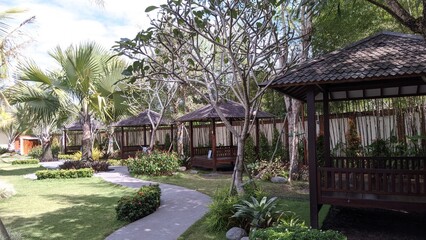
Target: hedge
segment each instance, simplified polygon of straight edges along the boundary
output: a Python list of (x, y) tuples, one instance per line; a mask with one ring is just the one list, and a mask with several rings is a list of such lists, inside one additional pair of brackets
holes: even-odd
[(110, 164), (105, 161), (94, 161), (92, 162), (88, 161), (83, 161), (79, 160), (77, 161), (66, 161), (61, 165), (58, 167), (61, 169), (69, 170), (70, 169), (75, 169), (92, 168), (95, 172), (108, 171)]
[(128, 221), (132, 222), (144, 217), (156, 211), (160, 205), (160, 201), (161, 191), (158, 184), (154, 185), (142, 186), (135, 195), (122, 197), (118, 202), (116, 209), (117, 219), (119, 220)]
[(277, 226), (264, 229), (257, 230), (250, 235), (250, 239), (263, 240), (302, 240), (300, 239), (307, 240), (347, 240), (346, 236), (336, 231), (330, 230), (325, 231), (316, 229), (309, 228), (302, 224), (289, 225), (285, 224), (282, 224)]
[(76, 170), (74, 169), (68, 170), (62, 170), (64, 169), (58, 170), (42, 170), (38, 171), (35, 173), (37, 177), (38, 180), (51, 178), (56, 179), (78, 178), (92, 177), (94, 173), (94, 170), (90, 168), (84, 168)]
[(39, 164), (39, 160), (37, 159), (24, 159), (22, 160), (16, 160), (12, 161), (12, 165), (16, 165), (31, 164)]
[(136, 158), (129, 158), (127, 165), (130, 173), (136, 175), (148, 175), (153, 176), (166, 175), (170, 175), (179, 168), (179, 160), (177, 154), (164, 152), (155, 151), (151, 153), (141, 153), (136, 156)]

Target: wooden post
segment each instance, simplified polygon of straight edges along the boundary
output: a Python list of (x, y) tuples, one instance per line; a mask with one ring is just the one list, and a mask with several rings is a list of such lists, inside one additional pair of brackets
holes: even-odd
[(190, 147), (190, 151), (191, 161), (193, 160), (194, 154), (193, 138), (193, 123), (191, 120), (189, 123), (189, 134), (190, 139), (189, 143)]
[(257, 117), (255, 120), (255, 135), (256, 139), (255, 142), (256, 148), (255, 146), (256, 152), (256, 158), (259, 159), (259, 150), (260, 152), (259, 145), (259, 120)]
[(171, 124), (170, 127), (171, 131), (170, 129), (170, 137), (171, 147), (173, 145), (174, 141), (174, 136), (173, 129), (174, 131), (173, 124)]
[(121, 152), (121, 157), (122, 159), (126, 158), (124, 156), (124, 148), (123, 150), (124, 144), (124, 128), (122, 125), (121, 130), (121, 140), (120, 144)]
[(331, 167), (330, 148), (330, 136), (329, 107), (329, 99), (328, 92), (327, 90), (323, 92), (323, 129), (324, 133), (323, 137), (324, 151), (324, 158), (325, 166), (327, 167)]
[(216, 143), (216, 130), (215, 119), (212, 119), (211, 122), (211, 128), (212, 128), (210, 132), (211, 142), (212, 147), (213, 163), (213, 171), (216, 171), (217, 169), (217, 160)]
[(316, 229), (319, 227), (318, 220), (318, 213), (319, 209), (318, 200), (317, 170), (316, 153), (316, 131), (315, 108), (315, 96), (314, 89), (312, 86), (307, 93), (307, 99), (308, 137), (308, 151), (309, 173), (309, 180), (310, 202), (310, 226)]
[(147, 133), (146, 135), (147, 129), (145, 124), (143, 127), (144, 134), (143, 132), (144, 145), (146, 148), (147, 144)]
[(64, 146), (64, 154), (67, 154), (67, 132), (64, 128), (64, 132), (63, 130), (64, 134), (63, 138)]
[[(233, 135), (231, 131), (230, 133), (229, 140), (229, 144), (232, 149), (233, 146)], [(229, 120), (230, 125), (232, 126), (232, 120)]]

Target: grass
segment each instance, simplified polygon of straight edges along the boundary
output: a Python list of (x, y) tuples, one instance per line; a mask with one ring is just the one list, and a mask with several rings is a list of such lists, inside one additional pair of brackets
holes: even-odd
[(127, 224), (126, 222), (117, 221), (114, 208), (120, 197), (134, 192), (135, 190), (107, 183), (98, 178), (41, 180), (33, 180), (27, 179), (22, 176), (43, 169), (38, 165), (11, 165), (7, 163), (0, 163), (0, 174), (3, 180), (14, 185), (17, 194), (0, 202), (0, 216), (7, 227), (21, 234), (23, 239), (103, 239), (115, 230)]
[[(308, 182), (295, 182), (291, 184), (281, 184), (262, 181), (256, 181), (256, 183), (267, 195), (279, 197), (279, 208), (285, 211), (292, 211), (303, 221), (309, 224), (309, 196), (307, 191), (308, 187)], [(231, 175), (222, 173), (214, 174), (206, 174), (202, 172), (198, 174), (181, 173), (171, 176), (152, 177), (142, 176), (137, 176), (140, 178), (153, 181), (181, 186), (199, 191), (208, 195), (212, 196), (217, 189), (230, 186), (231, 180)], [(180, 236), (179, 240), (218, 239), (223, 239), (226, 232), (222, 231), (212, 232), (208, 231), (206, 224), (206, 217), (203, 217), (189, 228), (184, 234)], [(327, 215), (330, 206), (323, 206), (322, 210), (320, 211), (319, 218), (320, 226)]]

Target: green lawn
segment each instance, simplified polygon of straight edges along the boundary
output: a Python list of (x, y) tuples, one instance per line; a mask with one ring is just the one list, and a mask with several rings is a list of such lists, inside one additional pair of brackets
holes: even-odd
[(81, 179), (47, 180), (32, 180), (23, 178), (24, 174), (33, 173), (42, 168), (37, 165), (25, 165), (21, 166), (4, 163), (0, 163), (0, 173), (1, 179), (14, 185), (17, 194), (10, 198), (0, 202), (0, 216), (7, 227), (21, 234), (24, 239), (103, 239), (115, 230), (125, 225), (126, 222), (116, 221), (114, 207), (121, 196), (135, 192), (135, 190), (107, 183), (97, 177)]
[[(297, 214), (302, 221), (309, 224), (309, 196), (307, 192), (308, 186), (307, 182), (295, 182), (291, 184), (280, 184), (262, 181), (256, 181), (256, 184), (265, 192), (270, 196), (274, 196), (279, 197), (279, 208), (286, 211), (291, 211)], [(138, 176), (143, 179), (182, 186), (188, 188), (197, 190), (211, 196), (213, 195), (216, 189), (230, 186), (231, 180), (231, 174), (206, 174), (202, 172), (198, 174), (180, 173), (173, 176), (152, 177)], [(184, 240), (213, 239), (223, 239), (226, 232), (209, 232), (206, 227), (205, 218), (202, 218), (189, 228), (179, 239)], [(327, 215), (330, 206), (324, 206), (320, 212), (320, 226)]]

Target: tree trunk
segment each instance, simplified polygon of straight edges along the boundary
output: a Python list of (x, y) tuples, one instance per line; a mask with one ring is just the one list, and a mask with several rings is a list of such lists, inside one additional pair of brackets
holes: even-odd
[(181, 123), (181, 124), (177, 126), (177, 150), (178, 154), (181, 159), (185, 157), (184, 146), (184, 129), (185, 127), (183, 123)]
[(300, 101), (293, 99), (288, 98), (290, 97), (285, 97), (286, 102), (287, 114), (289, 133), (290, 131), (289, 138), (289, 152), (290, 158), (289, 181), (294, 180), (298, 174), (298, 163), (299, 155), (298, 151), (299, 137), (299, 131), (298, 122), (301, 105)]
[(154, 150), (155, 143), (156, 139), (155, 135), (157, 130), (157, 128), (158, 127), (154, 126), (155, 127), (151, 126), (151, 135), (149, 149), (150, 151)]
[(238, 137), (237, 140), (237, 155), (232, 178), (233, 179), (233, 183), (231, 185), (231, 192), (235, 186), (235, 188), (239, 196), (244, 195), (243, 178), (244, 163), (243, 165), (244, 157), (244, 153), (245, 141), (242, 137)]
[(110, 126), (109, 125), (107, 133), (108, 135), (108, 144), (106, 153), (108, 157), (109, 156), (113, 155), (114, 151), (114, 127)]
[(51, 142), (50, 140), (48, 141), (43, 141), (42, 146), (42, 154), (40, 158), (40, 161), (45, 162), (52, 161), (54, 160), (52, 151), (51, 146)]
[(4, 239), (7, 240), (11, 240), (11, 239), (1, 219), (0, 220), (0, 229), (1, 237), (2, 235)]
[(85, 114), (85, 115), (82, 120), (83, 120), (82, 129), (83, 127), (82, 151), (82, 161), (92, 161), (92, 148), (91, 129), (91, 118), (89, 114)]

